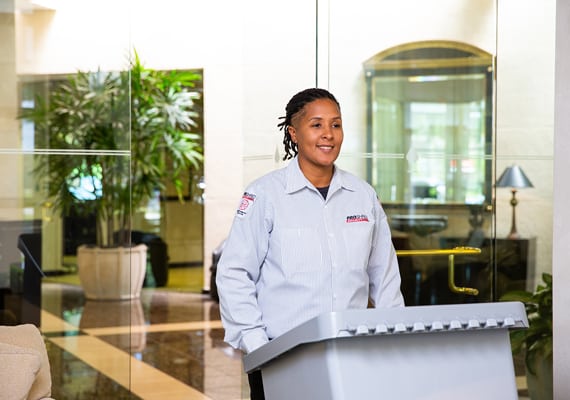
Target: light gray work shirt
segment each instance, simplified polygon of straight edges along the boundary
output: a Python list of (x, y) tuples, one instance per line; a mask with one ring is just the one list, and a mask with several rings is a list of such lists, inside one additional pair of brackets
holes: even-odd
[(240, 202), (218, 266), (216, 278), (226, 342), (248, 353), (307, 320), (327, 312), (367, 308), (369, 297), (374, 307), (395, 307), (404, 305), (400, 287), (400, 274), (386, 215), (372, 187), (363, 180), (336, 167), (326, 200), (301, 172), (296, 157), (286, 167), (272, 172), (256, 180), (247, 187)]

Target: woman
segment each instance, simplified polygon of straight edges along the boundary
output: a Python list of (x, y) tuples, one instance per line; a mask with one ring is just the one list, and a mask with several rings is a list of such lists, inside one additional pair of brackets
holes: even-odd
[[(287, 104), (285, 120), (278, 125), (284, 133), (285, 160), (291, 158), (290, 165), (259, 178), (248, 186), (243, 195), (222, 255), (219, 261), (216, 279), (226, 340), (232, 346), (248, 353), (296, 326), (323, 313), (358, 308), (404, 306), (397, 260), (385, 214), (372, 187), (363, 180), (340, 169), (334, 164), (340, 152), (344, 134), (339, 102), (325, 89), (311, 88), (295, 94)], [(264, 399), (260, 372), (249, 375), (252, 399)]]

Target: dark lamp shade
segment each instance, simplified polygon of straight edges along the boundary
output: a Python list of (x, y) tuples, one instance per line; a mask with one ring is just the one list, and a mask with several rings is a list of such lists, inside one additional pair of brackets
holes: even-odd
[(520, 167), (516, 165), (512, 165), (514, 166), (507, 167), (498, 180), (496, 184), (497, 187), (526, 188), (534, 187), (533, 185)]

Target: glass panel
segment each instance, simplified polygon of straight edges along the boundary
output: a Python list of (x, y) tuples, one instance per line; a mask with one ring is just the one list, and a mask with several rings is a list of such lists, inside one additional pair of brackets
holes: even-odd
[[(330, 18), (326, 37), (329, 61), (327, 73), (330, 88), (342, 102), (345, 139), (338, 164), (366, 179), (376, 190), (388, 216), (394, 243), (399, 255), (403, 291), (407, 305), (490, 301), (496, 299), (494, 266), (493, 215), (494, 78), (493, 62), (496, 33), (494, 1), (441, 3), (442, 8), (454, 8), (454, 25), (440, 13), (433, 13), (434, 3), (409, 1), (401, 5), (382, 0), (358, 10), (336, 0), (328, 3)], [(472, 246), (474, 253), (455, 253), (451, 269), (449, 257), (436, 254), (438, 250), (460, 247)], [(469, 34), (460, 28), (463, 24), (478, 28)], [(422, 255), (410, 255), (410, 251), (422, 251)], [(448, 40), (431, 40), (442, 36)], [(346, 43), (354, 44), (347, 51)]]
[[(86, 16), (70, 5), (0, 0), (0, 67), (4, 83), (0, 86), (0, 156), (5, 186), (0, 201), (0, 225), (9, 226), (12, 239), (0, 248), (0, 259), (8, 255), (9, 286), (2, 280), (0, 287), (0, 324), (34, 323), (50, 340), (46, 340), (53, 380), (52, 395), (56, 398), (89, 398), (98, 382), (102, 382), (109, 389), (98, 394), (110, 398), (126, 398), (128, 394), (131, 344), (136, 343), (130, 334), (130, 324), (134, 319), (129, 311), (115, 313), (112, 321), (101, 318), (94, 324), (86, 321), (88, 313), (84, 313), (85, 297), (76, 272), (75, 257), (65, 254), (66, 238), (72, 239), (95, 232), (95, 222), (90, 217), (68, 221), (54, 201), (56, 192), (63, 193), (69, 208), (84, 209), (91, 215), (92, 204), (107, 194), (116, 193), (130, 199), (129, 172), (130, 158), (129, 111), (130, 105), (128, 85), (122, 97), (113, 93), (95, 105), (97, 98), (89, 94), (74, 104), (64, 101), (62, 92), (56, 97), (53, 90), (80, 66), (86, 73), (76, 86), (69, 86), (66, 92), (70, 97), (88, 87), (98, 94), (110, 76), (117, 76), (118, 72), (104, 73), (101, 65), (108, 61), (115, 66), (107, 69), (120, 72), (126, 63), (122, 53), (113, 61), (113, 51), (109, 51), (106, 60), (91, 58), (94, 47), (101, 46), (109, 50), (112, 43), (129, 42), (125, 31), (108, 39), (98, 31), (96, 40), (86, 40), (85, 33), (89, 28), (82, 29)], [(121, 384), (114, 382), (99, 371), (78, 360), (82, 349), (90, 348), (88, 336), (79, 335), (80, 329), (116, 326), (124, 330), (118, 345), (124, 352), (112, 362), (118, 370), (125, 371)], [(100, 183), (107, 172), (103, 163), (93, 161), (101, 157), (123, 178), (112, 187), (102, 187)], [(46, 102), (45, 115), (21, 119), (22, 112), (42, 109), (39, 98)], [(128, 252), (122, 273), (128, 279), (132, 276)], [(94, 145), (86, 133), (107, 139), (104, 145)], [(68, 107), (68, 118), (49, 106)], [(69, 280), (64, 284), (54, 285), (51, 280), (64, 276)], [(97, 122), (99, 130), (89, 130), (87, 124)], [(129, 310), (136, 310), (128, 300), (123, 306)], [(95, 340), (94, 344), (105, 346), (104, 341)], [(65, 382), (65, 371), (73, 371)], [(18, 234), (19, 242), (13, 242), (13, 235)], [(78, 373), (78, 363), (86, 367)], [(57, 129), (45, 129), (48, 123)], [(128, 216), (131, 211), (128, 205), (125, 210)], [(91, 357), (88, 351), (80, 357)], [(91, 13), (90, 18), (99, 19)], [(92, 11), (98, 7), (87, 7)]]
[[(135, 124), (140, 123), (142, 136), (152, 124), (177, 152), (174, 158), (162, 157), (162, 148), (152, 148), (156, 143), (145, 136), (138, 143), (155, 162), (170, 167), (168, 177), (177, 175), (176, 161), (194, 154), (175, 140), (188, 135), (188, 125), (200, 137), (195, 146), (201, 150), (203, 129), (202, 70), (184, 70), (184, 88), (193, 87), (192, 97), (178, 92), (178, 86), (150, 105), (130, 101), (138, 88), (131, 86), (126, 68), (131, 35), (136, 36), (139, 12), (146, 13), (141, 29), (147, 33), (149, 24), (168, 20), (171, 25), (163, 37), (156, 36), (158, 55), (146, 35), (139, 41), (141, 58), (159, 58), (154, 64), (169, 70), (153, 82), (156, 88), (165, 86), (176, 78), (171, 69), (183, 67), (192, 68), (206, 64), (203, 59), (193, 60), (197, 46), (203, 46), (197, 52), (210, 53), (202, 27), (197, 27), (196, 20), (208, 20), (194, 8), (180, 13), (181, 23), (173, 23), (170, 6), (161, 8), (169, 17), (157, 17), (155, 5), (143, 2), (134, 8), (126, 4), (81, 4), (0, 0), (1, 70), (4, 82), (0, 87), (0, 157), (7, 153), (10, 159), (2, 159), (6, 188), (3, 192), (0, 225), (7, 219), (23, 220), (23, 229), (40, 230), (43, 250), (41, 264), (45, 276), (42, 285), (43, 314), (40, 328), (51, 337), (47, 340), (54, 381), (53, 396), (57, 398), (139, 398), (129, 392), (131, 387), (130, 364), (139, 360), (154, 363), (144, 330), (150, 308), (162, 316), (170, 314), (153, 297), (152, 291), (143, 299), (101, 302), (85, 299), (86, 285), (79, 282), (77, 246), (97, 240), (95, 204), (110, 194), (126, 201), (125, 212), (130, 228), (151, 235), (149, 262), (142, 256), (143, 271), (151, 270), (157, 285), (159, 277), (154, 270), (156, 255), (165, 274), (169, 263), (183, 267), (203, 265), (203, 171), (199, 161), (196, 169), (181, 171), (178, 182), (157, 187), (148, 203), (138, 207), (135, 187), (130, 187), (130, 171), (153, 172), (153, 164), (136, 165), (133, 155)], [(190, 352), (193, 362), (178, 367), (179, 374), (172, 373), (172, 363), (162, 363), (174, 377), (185, 376), (184, 385), (188, 392), (205, 391), (205, 371), (201, 370), (207, 331), (195, 330), (192, 335), (180, 340), (180, 346), (196, 345), (196, 352)], [(178, 280), (179, 289), (201, 293), (202, 269), (196, 269)], [(40, 110), (37, 95), (49, 106), (66, 106), (64, 113), (51, 109), (39, 118), (16, 119), (21, 110)], [(173, 106), (169, 118), (149, 114), (168, 100), (185, 107), (192, 101), (194, 109), (186, 115)], [(129, 248), (120, 276), (128, 281), (135, 275)], [(205, 317), (199, 313), (189, 316), (174, 306), (174, 317), (202, 322)], [(56, 87), (80, 76), (85, 78), (78, 85), (56, 94)], [(74, 104), (63, 102), (65, 95), (71, 97), (86, 88), (93, 91)], [(190, 14), (200, 38), (188, 41), (187, 25)], [(173, 39), (173, 25), (180, 26), (179, 38), (191, 47), (190, 51), (180, 51), (181, 42)], [(67, 210), (58, 209), (54, 201), (56, 190), (68, 204)], [(92, 332), (102, 328), (113, 329), (115, 334), (78, 334), (80, 330)], [(102, 227), (104, 232), (116, 237), (117, 230), (108, 222)], [(169, 131), (165, 123), (180, 117), (184, 120)], [(114, 366), (111, 372), (97, 362), (102, 351), (107, 357), (102, 364)], [(112, 184), (104, 183), (110, 172), (117, 178)], [(104, 31), (93, 27), (101, 20), (106, 20)], [(46, 121), (60, 129), (42, 130)], [(0, 288), (0, 311), (3, 307), (4, 291)], [(119, 87), (105, 78), (120, 78)], [(162, 57), (159, 52), (169, 45), (167, 57)], [(182, 188), (183, 205), (179, 201), (177, 188)], [(79, 354), (85, 347), (97, 351)], [(166, 241), (156, 242), (155, 235), (161, 236)], [(15, 212), (24, 202), (26, 210)], [(147, 190), (143, 182), (136, 189)], [(109, 206), (109, 215), (118, 209)], [(198, 297), (197, 304), (202, 308), (202, 298)], [(167, 58), (176, 53), (177, 61)], [(110, 282), (109, 286), (120, 280), (111, 278)], [(43, 164), (43, 171), (34, 173)]]
[[(421, 42), (407, 44), (382, 52), (365, 63), (368, 89), (369, 140), (372, 154), (370, 180), (383, 202), (390, 217), (396, 247), (402, 250), (434, 250), (470, 246), (478, 249), (485, 248), (485, 254), (481, 256), (458, 254), (453, 256), (453, 270), (447, 257), (426, 255), (400, 258), (402, 266), (403, 290), (408, 304), (432, 304), (493, 299), (493, 274), (489, 274), (492, 256), (489, 234), (483, 230), (485, 206), (491, 204), (491, 184), (492, 154), (488, 153), (492, 147), (492, 106), (492, 64), (490, 55), (461, 43), (447, 42)], [(452, 217), (451, 207), (456, 207), (459, 213), (462, 208), (469, 212), (470, 229), (468, 233), (454, 234), (451, 224), (461, 222)], [(465, 290), (449, 280), (450, 275), (467, 285)]]

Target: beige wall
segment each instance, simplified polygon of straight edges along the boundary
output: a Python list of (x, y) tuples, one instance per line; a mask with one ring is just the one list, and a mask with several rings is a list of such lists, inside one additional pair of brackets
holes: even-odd
[[(519, 201), (516, 209), (518, 231), (522, 236), (537, 236), (537, 270), (535, 274), (535, 282), (529, 281), (529, 289), (534, 288), (543, 271), (552, 271), (552, 220), (554, 109), (554, 69), (555, 1), (511, 0), (500, 0), (499, 5), (497, 68), (497, 175), (501, 174), (505, 167), (513, 163), (519, 164), (533, 183), (534, 188), (521, 190), (516, 194)], [(509, 189), (498, 189), (497, 194), (497, 237), (506, 236), (510, 227), (511, 210), (509, 200), (511, 195)]]

